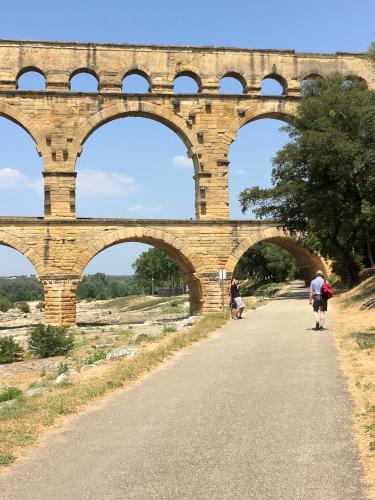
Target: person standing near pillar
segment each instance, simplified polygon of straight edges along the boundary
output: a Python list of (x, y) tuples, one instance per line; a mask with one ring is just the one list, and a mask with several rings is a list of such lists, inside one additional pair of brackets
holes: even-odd
[(233, 309), (233, 305), (231, 311), (232, 319), (242, 319), (242, 314), (245, 307), (245, 305), (241, 297), (239, 287), (239, 283), (236, 279), (232, 279), (229, 294), (230, 294), (231, 302), (235, 307)]

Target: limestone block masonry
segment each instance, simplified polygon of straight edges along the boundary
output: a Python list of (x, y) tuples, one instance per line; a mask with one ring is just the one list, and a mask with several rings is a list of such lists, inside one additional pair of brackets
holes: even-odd
[[(229, 278), (242, 254), (257, 241), (272, 241), (287, 249), (295, 256), (306, 279), (310, 279), (317, 267), (324, 267), (322, 260), (276, 227), (273, 222), (229, 221), (228, 184), (228, 152), (239, 128), (251, 121), (265, 117), (286, 120), (296, 112), (302, 83), (306, 78), (317, 77), (337, 72), (366, 81), (368, 88), (375, 88), (375, 78), (363, 53), (316, 54), (299, 53), (289, 50), (265, 50), (207, 47), (176, 47), (0, 40), (0, 115), (13, 121), (25, 129), (35, 141), (37, 150), (44, 163), (44, 218), (0, 217), (0, 244), (7, 245), (23, 253), (33, 264), (45, 290), (46, 306), (45, 321), (49, 324), (75, 324), (76, 288), (89, 261), (103, 249), (124, 241), (138, 241), (155, 245), (170, 254), (179, 265), (189, 286), (191, 306), (194, 311), (213, 311), (222, 308), (218, 269), (226, 269)], [(76, 160), (90, 134), (107, 122), (126, 116), (140, 116), (158, 121), (170, 128), (181, 138), (194, 165), (196, 220), (131, 220), (77, 219), (75, 209)], [(99, 91), (92, 93), (77, 93), (70, 90), (70, 79), (81, 71), (96, 76)], [(18, 91), (18, 79), (27, 71), (36, 71), (45, 77), (46, 87), (44, 91)], [(130, 94), (122, 92), (122, 80), (132, 74), (144, 75), (150, 85), (147, 94)], [(173, 94), (174, 78), (188, 75), (198, 83), (197, 94)], [(276, 79), (283, 86), (283, 96), (260, 96), (261, 81), (266, 78)], [(220, 80), (226, 76), (235, 77), (242, 84), (243, 94), (220, 94)]]

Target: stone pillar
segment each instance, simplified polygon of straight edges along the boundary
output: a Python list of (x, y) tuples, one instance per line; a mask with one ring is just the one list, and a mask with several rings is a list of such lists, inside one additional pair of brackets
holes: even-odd
[(78, 276), (44, 276), (40, 278), (44, 288), (45, 298), (45, 324), (52, 325), (60, 325), (71, 326), (76, 324), (76, 292), (78, 284), (80, 280)]
[(43, 174), (45, 181), (44, 191), (45, 193), (45, 201), (44, 205), (45, 209), (45, 218), (75, 218), (76, 216), (75, 198), (76, 198), (75, 192), (76, 172), (66, 171), (45, 171)]
[(229, 220), (228, 180), (228, 168), (229, 162), (226, 158), (218, 159), (210, 157), (203, 157), (198, 160), (194, 178), (195, 182), (195, 215), (198, 220), (220, 219)]
[(122, 93), (122, 82), (119, 75), (115, 72), (103, 72), (99, 74), (99, 84), (98, 89), (100, 93)]
[(219, 277), (218, 271), (203, 273), (197, 275), (201, 283), (202, 289), (202, 297), (203, 301), (201, 310), (205, 313), (210, 312), (216, 312), (223, 311), (223, 303), (224, 305), (224, 311), (228, 310), (229, 315), (229, 300), (228, 291), (230, 284), (230, 280), (227, 278), (224, 282), (224, 286), (222, 290), (222, 283)]
[(46, 91), (68, 92), (70, 89), (69, 74), (65, 73), (49, 71), (46, 75)]
[(301, 85), (299, 81), (297, 80), (290, 80), (287, 82), (287, 86), (283, 93), (284, 95), (289, 96), (295, 96), (299, 97), (301, 94)]
[(173, 94), (173, 84), (170, 80), (165, 77), (158, 76), (154, 76), (151, 83), (150, 88), (150, 93), (172, 94)]

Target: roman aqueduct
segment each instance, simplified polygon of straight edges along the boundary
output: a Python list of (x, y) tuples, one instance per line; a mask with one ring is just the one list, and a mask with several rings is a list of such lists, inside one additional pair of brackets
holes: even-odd
[[(284, 247), (294, 255), (306, 280), (310, 279), (318, 267), (325, 267), (321, 260), (270, 222), (239, 221), (229, 220), (228, 187), (228, 150), (239, 129), (248, 122), (266, 117), (287, 120), (296, 111), (303, 80), (337, 71), (366, 81), (369, 88), (375, 88), (375, 79), (363, 54), (353, 53), (319, 54), (302, 53), (286, 50), (255, 50), (208, 47), (175, 47), (17, 41), (2, 40), (0, 44), (0, 115), (18, 124), (30, 134), (44, 163), (44, 218), (0, 217), (0, 244), (15, 248), (31, 261), (44, 287), (46, 304), (45, 321), (50, 324), (75, 324), (76, 288), (89, 261), (102, 250), (118, 243), (132, 241), (148, 243), (166, 251), (179, 265), (189, 286), (192, 310), (211, 311), (221, 308), (221, 293), (218, 270), (225, 269), (229, 280), (240, 257), (250, 246), (259, 241), (270, 241)], [(144, 117), (163, 123), (182, 139), (194, 164), (196, 220), (76, 219), (75, 198), (76, 160), (90, 134), (105, 123), (126, 116)], [(70, 91), (70, 79), (81, 72), (93, 74), (98, 82), (98, 91), (93, 93), (76, 93)], [(46, 87), (44, 91), (18, 91), (18, 79), (28, 71), (37, 71), (45, 77)], [(149, 92), (144, 94), (129, 94), (122, 92), (122, 80), (130, 74), (144, 75), (149, 85)], [(198, 85), (198, 92), (194, 94), (173, 94), (173, 82), (177, 76), (190, 76)], [(283, 86), (283, 96), (260, 96), (261, 81), (266, 78), (276, 79)], [(235, 77), (243, 86), (243, 94), (220, 94), (220, 80), (226, 76)]]

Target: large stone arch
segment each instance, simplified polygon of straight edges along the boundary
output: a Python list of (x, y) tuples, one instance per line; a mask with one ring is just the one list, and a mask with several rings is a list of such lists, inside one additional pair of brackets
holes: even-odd
[(253, 232), (250, 236), (241, 241), (237, 247), (233, 251), (227, 260), (225, 268), (228, 273), (233, 273), (238, 262), (244, 253), (255, 244), (259, 242), (266, 242), (273, 243), (283, 248), (289, 252), (295, 257), (298, 266), (307, 284), (314, 277), (317, 270), (322, 269), (326, 277), (328, 272), (327, 263), (318, 255), (312, 252), (306, 247), (300, 243), (286, 232), (275, 227), (270, 227), (265, 229), (261, 229)]
[(266, 99), (250, 106), (246, 108), (242, 108), (238, 110), (238, 116), (232, 120), (224, 135), (227, 144), (230, 145), (236, 138), (237, 133), (239, 129), (248, 123), (263, 118), (269, 118), (278, 119), (287, 122), (295, 115), (298, 106), (298, 102), (288, 102), (282, 99), (279, 98), (275, 99)]
[(10, 120), (18, 125), (27, 132), (36, 144), (38, 153), (40, 156), (40, 146), (42, 143), (42, 134), (37, 125), (35, 120), (28, 116), (15, 106), (4, 101), (0, 100), (0, 116), (1, 116)]
[(38, 253), (32, 248), (22, 239), (0, 229), (0, 244), (11, 248), (18, 251), (25, 257), (29, 260), (34, 267), (38, 276), (42, 275), (43, 267), (43, 263), (42, 259)]
[(169, 109), (165, 107), (137, 99), (132, 101), (126, 100), (122, 102), (104, 109), (96, 113), (80, 126), (75, 139), (74, 144), (79, 155), (84, 143), (94, 131), (103, 125), (113, 120), (125, 117), (139, 117), (148, 118), (163, 124), (176, 133), (184, 143), (189, 151), (193, 151), (197, 147), (197, 142), (193, 137), (193, 133), (188, 127), (185, 120), (173, 112)]
[(166, 252), (179, 266), (186, 282), (189, 287), (191, 311), (201, 311), (203, 304), (203, 298), (202, 283), (198, 276), (204, 269), (204, 264), (199, 256), (192, 251), (190, 247), (179, 238), (163, 230), (146, 227), (136, 227), (110, 231), (105, 235), (91, 242), (87, 248), (81, 252), (74, 271), (77, 275), (82, 276), (84, 270), (90, 261), (98, 254), (104, 250), (118, 244), (128, 242), (139, 242), (149, 244)]

